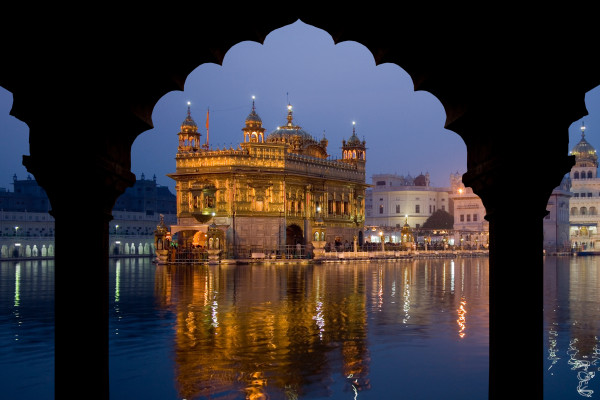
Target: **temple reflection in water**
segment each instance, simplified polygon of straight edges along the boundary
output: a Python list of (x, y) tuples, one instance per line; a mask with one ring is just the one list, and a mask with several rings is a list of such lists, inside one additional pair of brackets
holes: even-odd
[[(302, 265), (186, 266), (166, 265), (157, 267), (155, 282), (156, 297), (160, 307), (176, 313), (176, 330), (174, 342), (175, 377), (179, 395), (187, 399), (215, 396), (222, 398), (238, 398), (241, 391), (250, 399), (270, 397), (292, 399), (307, 396), (311, 398), (332, 395), (331, 383), (343, 376), (348, 393), (371, 389), (370, 358), (368, 335), (404, 335), (411, 338), (430, 335), (440, 323), (435, 315), (442, 308), (456, 321), (450, 340), (459, 341), (469, 333), (468, 299), (475, 299), (473, 307), (487, 308), (487, 262), (474, 260), (466, 267), (449, 260), (443, 263), (422, 260), (378, 266), (371, 264)], [(477, 321), (481, 325), (487, 327), (487, 321)]]

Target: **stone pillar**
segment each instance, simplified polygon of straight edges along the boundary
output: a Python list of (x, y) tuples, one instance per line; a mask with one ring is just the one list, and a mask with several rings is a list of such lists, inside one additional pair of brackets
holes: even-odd
[[(472, 188), (483, 201), (490, 230), (489, 263), (489, 344), (490, 348), (489, 399), (526, 398), (540, 398), (543, 392), (543, 287), (543, 221), (548, 200), (553, 189), (560, 184), (562, 177), (570, 170), (573, 160), (568, 154), (568, 148), (559, 142), (541, 142), (531, 135), (520, 131), (529, 117), (521, 119), (513, 115), (511, 127), (490, 127), (490, 132), (467, 141), (469, 171), (461, 177), (465, 185)], [(538, 129), (556, 131), (557, 127), (546, 121), (544, 125), (539, 124)], [(515, 139), (502, 138), (508, 132)], [(549, 134), (557, 138), (559, 133)], [(526, 383), (521, 379), (526, 375)], [(566, 129), (563, 133), (568, 137)]]
[[(56, 143), (49, 143), (53, 138), (45, 125), (39, 137), (36, 125), (32, 123), (30, 137), (30, 156), (23, 156), (23, 163), (47, 193), (51, 206), (51, 213), (55, 221), (55, 398), (77, 397), (93, 388), (94, 396), (99, 399), (109, 399), (109, 359), (108, 354), (109, 284), (108, 280), (109, 244), (109, 222), (112, 218), (112, 209), (117, 199), (127, 188), (135, 183), (135, 177), (129, 170), (130, 145), (104, 131), (91, 129), (85, 133), (90, 136), (83, 140), (79, 131), (63, 133), (68, 137)], [(81, 122), (74, 127), (84, 126)]]
[[(490, 351), (489, 376), (490, 400), (512, 398), (518, 393), (526, 398), (538, 398), (534, 395), (543, 392), (543, 334), (542, 330), (543, 318), (543, 267), (542, 244), (543, 232), (542, 228), (543, 218), (539, 205), (518, 203), (499, 208), (489, 213), (486, 218), (490, 222), (489, 299), (489, 341)], [(522, 372), (527, 371), (528, 378), (526, 386), (519, 382), (520, 378), (515, 374), (517, 368), (525, 368)], [(527, 361), (528, 367), (515, 365), (521, 357)], [(527, 235), (518, 235), (516, 230), (527, 230)], [(519, 226), (508, 221), (514, 221), (518, 215)]]

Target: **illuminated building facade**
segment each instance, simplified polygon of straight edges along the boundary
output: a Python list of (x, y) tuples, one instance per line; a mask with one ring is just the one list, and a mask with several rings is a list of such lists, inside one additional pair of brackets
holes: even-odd
[(463, 248), (466, 247), (473, 249), (487, 248), (489, 243), (489, 222), (484, 218), (486, 215), (486, 210), (480, 197), (476, 195), (470, 187), (466, 187), (462, 181), (462, 174), (457, 173), (450, 175), (450, 198), (453, 204), (454, 226), (454, 239), (452, 244)]
[(572, 196), (569, 202), (570, 239), (573, 249), (581, 251), (599, 251), (600, 247), (597, 243), (600, 239), (598, 232), (598, 226), (600, 222), (600, 180), (597, 175), (598, 157), (595, 150), (585, 138), (585, 126), (582, 124), (581, 131), (582, 137), (576, 146), (571, 150), (570, 154), (575, 156), (575, 163), (570, 172), (571, 190)]
[(361, 239), (364, 220), (365, 174), (366, 152), (365, 142), (358, 139), (354, 127), (351, 137), (342, 143), (342, 159), (328, 160), (327, 139), (316, 140), (293, 121), (292, 107), (288, 106), (286, 123), (267, 135), (253, 101), (251, 111), (245, 120), (241, 142), (237, 148), (214, 150), (200, 144), (200, 132), (191, 115), (190, 108), (178, 134), (179, 144), (176, 159), (176, 172), (167, 175), (176, 181), (177, 208), (178, 224), (171, 226), (171, 235), (179, 234), (178, 240), (190, 244), (204, 246), (208, 225), (213, 223), (226, 233), (227, 246), (249, 246), (260, 251), (275, 251), (285, 245), (310, 245), (311, 226), (321, 218), (326, 229), (326, 241), (352, 241), (356, 234)]

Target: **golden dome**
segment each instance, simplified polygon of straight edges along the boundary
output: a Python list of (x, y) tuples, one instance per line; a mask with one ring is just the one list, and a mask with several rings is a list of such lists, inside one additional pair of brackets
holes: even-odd
[(188, 108), (187, 115), (183, 122), (182, 123), (181, 128), (181, 132), (188, 133), (193, 133), (197, 132), (198, 127), (194, 120), (192, 118), (189, 104), (188, 103)]

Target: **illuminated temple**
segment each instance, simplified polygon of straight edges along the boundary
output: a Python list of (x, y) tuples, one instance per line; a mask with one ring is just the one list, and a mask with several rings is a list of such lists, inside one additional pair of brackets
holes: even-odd
[(324, 227), (325, 241), (332, 244), (357, 241), (361, 243), (365, 212), (365, 174), (366, 152), (365, 141), (357, 138), (354, 126), (350, 138), (342, 141), (341, 159), (332, 159), (327, 151), (328, 139), (317, 140), (293, 122), (292, 108), (289, 104), (285, 124), (267, 134), (253, 100), (250, 114), (246, 117), (241, 137), (242, 141), (236, 149), (212, 149), (200, 143), (200, 133), (189, 109), (180, 129), (175, 173), (168, 174), (176, 183), (177, 209), (177, 225), (171, 226), (171, 235), (177, 234), (180, 243), (206, 246), (206, 236), (209, 226), (215, 226), (224, 233), (224, 248), (250, 247), (259, 251), (274, 252), (286, 245), (306, 245), (310, 252), (313, 228), (317, 225)]

